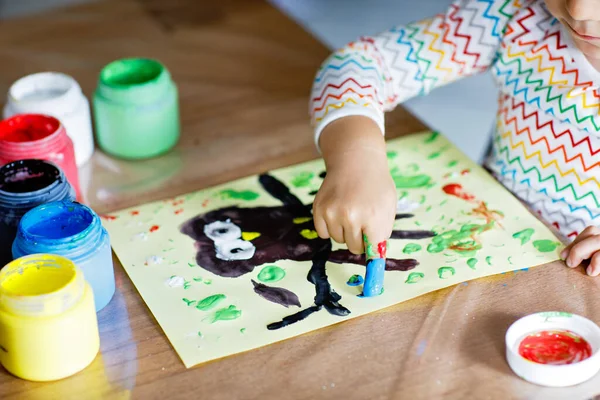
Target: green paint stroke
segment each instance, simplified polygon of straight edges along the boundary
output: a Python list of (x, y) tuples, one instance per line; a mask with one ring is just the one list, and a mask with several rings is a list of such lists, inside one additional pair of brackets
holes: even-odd
[(226, 298), (226, 296), (222, 294), (217, 294), (215, 295), (209, 296), (200, 301), (196, 304), (196, 308), (199, 310), (203, 311), (207, 311), (217, 306), (220, 302)]
[(403, 250), (403, 253), (407, 254), (411, 254), (420, 251), (422, 248), (422, 246), (418, 244), (414, 243), (410, 243), (406, 245)]
[(430, 154), (430, 155), (426, 158), (430, 160), (438, 158), (442, 153), (448, 149), (448, 146), (445, 146), (437, 151)]
[(424, 274), (420, 272), (413, 272), (409, 274), (405, 282), (405, 283), (409, 284), (413, 284), (418, 282), (422, 279), (424, 278)]
[(216, 311), (209, 319), (210, 323), (213, 323), (219, 321), (223, 321), (234, 320), (240, 317), (243, 311), (237, 309), (235, 305), (231, 305), (226, 308), (222, 308)]
[(447, 164), (447, 168), (448, 167), (450, 168), (455, 166), (459, 163), (458, 162), (457, 160), (453, 160), (451, 161)]
[(474, 240), (473, 236), (488, 230), (495, 225), (493, 221), (488, 224), (478, 225), (480, 224), (466, 224), (461, 226), (460, 230), (449, 230), (433, 237), (432, 242), (427, 246), (427, 251), (431, 253), (439, 253), (448, 249), (454, 251), (463, 256), (471, 256), (481, 249), (481, 244)]
[(387, 154), (387, 158), (390, 160), (395, 159), (397, 156), (398, 155), (397, 152), (393, 151), (388, 151)]
[(311, 172), (306, 171), (304, 172), (300, 172), (299, 174), (295, 175), (292, 179), (290, 183), (296, 188), (305, 187), (309, 186), (311, 182), (315, 175)]
[(438, 275), (440, 279), (447, 279), (454, 275), (455, 275), (455, 270), (453, 267), (447, 266), (443, 266), (445, 267), (440, 267), (438, 270)]
[(518, 240), (520, 240), (521, 244), (522, 245), (523, 245), (529, 242), (531, 238), (534, 233), (534, 229), (532, 228), (528, 228), (521, 231), (517, 232), (512, 235), (512, 237)]
[(193, 306), (196, 302), (195, 300), (190, 300), (186, 298), (181, 299), (189, 306)]
[(253, 191), (248, 190), (242, 191), (237, 191), (232, 189), (228, 189), (220, 192), (221, 197), (224, 199), (231, 199), (249, 201), (257, 199), (259, 196), (259, 194)]
[(390, 172), (391, 174), (397, 189), (418, 188), (428, 187), (431, 183), (431, 177), (425, 174), (407, 175), (402, 174), (398, 168), (394, 166)]
[(240, 331), (240, 333), (244, 334), (246, 332), (246, 328), (241, 328)]
[(267, 283), (271, 282), (275, 282), (279, 281), (285, 277), (286, 273), (283, 269), (275, 265), (268, 265), (263, 268), (260, 272), (257, 277), (259, 281)]
[(478, 261), (476, 258), (469, 258), (467, 261), (467, 263), (468, 267), (474, 270), (476, 269), (476, 265)]
[(490, 266), (492, 265), (492, 258), (491, 256), (487, 256), (485, 259), (486, 263)]
[(535, 248), (540, 252), (551, 252), (555, 250), (559, 245), (560, 247), (560, 243), (545, 239), (541, 240), (537, 240), (532, 243)]
[(439, 134), (438, 132), (432, 132), (431, 135), (426, 138), (424, 142), (427, 143), (431, 143), (435, 141), (438, 138)]

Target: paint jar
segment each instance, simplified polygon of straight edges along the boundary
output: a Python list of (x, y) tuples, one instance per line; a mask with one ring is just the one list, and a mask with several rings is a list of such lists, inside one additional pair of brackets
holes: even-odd
[(67, 201), (56, 201), (41, 205), (27, 212), (20, 221), (12, 249), (14, 259), (27, 255), (41, 253), (56, 254), (69, 258), (80, 268), (93, 291), (97, 312), (105, 307), (114, 295), (115, 289), (115, 282), (111, 248), (108, 234), (102, 225), (99, 216), (88, 207), (84, 205)]
[(0, 166), (13, 161), (25, 159), (40, 159), (53, 162), (62, 169), (67, 179), (75, 190), (77, 198), (81, 198), (79, 186), (78, 172), (74, 152), (73, 143), (66, 133), (64, 126), (54, 117), (38, 114), (20, 114), (4, 120), (0, 122)]
[(99, 332), (92, 291), (79, 269), (72, 261), (60, 256), (43, 254), (24, 257), (13, 261), (0, 271), (0, 362), (9, 372), (18, 377), (34, 381), (48, 381), (60, 379), (70, 376), (82, 370), (93, 361), (99, 350)]
[(12, 260), (12, 243), (15, 238), (19, 222), (24, 214), (31, 209), (46, 202), (61, 200), (75, 200), (75, 192), (60, 169), (52, 163), (40, 160), (19, 160), (7, 164), (0, 168), (0, 268)]
[[(564, 387), (576, 385), (589, 380), (600, 371), (600, 327), (590, 320), (580, 316), (566, 312), (551, 311), (535, 313), (524, 317), (511, 324), (505, 336), (507, 362), (515, 374), (523, 379), (538, 385), (553, 387)], [(527, 354), (522, 354), (521, 350), (527, 350)], [(536, 357), (530, 359), (531, 354)]]
[(76, 162), (78, 166), (85, 164), (92, 156), (94, 149), (94, 145), (89, 104), (78, 83), (71, 77), (62, 73), (50, 72), (43, 72), (26, 76), (16, 81), (9, 90), (7, 98), (7, 103), (4, 109), (4, 118), (8, 118), (18, 114), (29, 114), (33, 113), (54, 116), (63, 124), (69, 137), (73, 142)]
[(159, 155), (168, 151), (178, 142), (180, 130), (177, 89), (167, 68), (157, 61), (149, 59), (121, 59), (108, 64), (101, 72), (98, 85), (93, 98), (93, 105), (96, 135), (99, 146), (106, 152), (114, 156), (129, 159), (143, 159)]

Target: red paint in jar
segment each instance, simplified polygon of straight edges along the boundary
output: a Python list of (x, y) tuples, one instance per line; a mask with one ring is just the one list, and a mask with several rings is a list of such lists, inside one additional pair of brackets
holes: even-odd
[(563, 365), (576, 363), (584, 360), (588, 358), (592, 355), (592, 349), (589, 343), (582, 337), (575, 333), (570, 331), (540, 331), (529, 335), (524, 338), (519, 345), (519, 354), (524, 358), (535, 363), (553, 365)]
[(0, 122), (0, 166), (16, 160), (30, 159), (39, 159), (53, 162), (61, 168), (70, 184), (74, 187), (78, 200), (81, 200), (81, 194), (73, 144), (64, 127), (59, 120), (53, 117), (39, 114), (20, 114), (4, 120)]

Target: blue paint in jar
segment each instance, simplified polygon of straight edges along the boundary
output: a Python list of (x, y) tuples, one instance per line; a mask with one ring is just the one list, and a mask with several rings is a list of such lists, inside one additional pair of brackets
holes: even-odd
[(27, 212), (21, 219), (12, 249), (13, 257), (18, 258), (26, 255), (42, 253), (59, 255), (69, 258), (83, 271), (85, 278), (93, 288), (96, 311), (99, 311), (107, 305), (115, 293), (115, 281), (110, 242), (108, 234), (102, 225), (100, 219), (96, 213), (85, 205), (68, 201), (56, 201), (41, 205)]
[(23, 215), (34, 207), (47, 202), (61, 200), (75, 200), (75, 194), (74, 190), (65, 177), (64, 173), (54, 164), (47, 161), (29, 159), (15, 161), (7, 164), (0, 168), (0, 269), (12, 260), (11, 246), (16, 235), (18, 225)]

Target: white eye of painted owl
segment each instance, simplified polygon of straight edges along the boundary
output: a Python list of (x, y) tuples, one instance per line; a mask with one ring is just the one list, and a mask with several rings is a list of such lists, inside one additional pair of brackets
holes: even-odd
[(252, 258), (255, 252), (256, 248), (251, 242), (239, 239), (223, 242), (215, 242), (216, 257), (222, 260), (226, 261), (243, 260), (247, 260)]
[(216, 221), (209, 224), (205, 225), (204, 230), (205, 235), (216, 243), (217, 242), (232, 241), (240, 238), (242, 232), (240, 228), (229, 220), (225, 221)]

